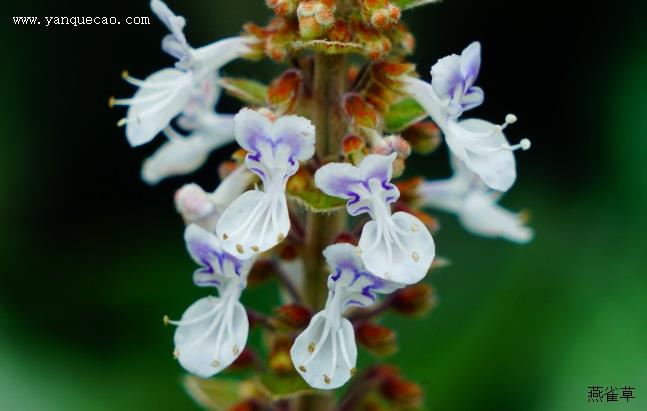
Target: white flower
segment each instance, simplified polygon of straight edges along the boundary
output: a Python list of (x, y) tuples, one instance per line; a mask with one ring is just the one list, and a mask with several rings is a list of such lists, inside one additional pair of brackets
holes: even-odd
[(461, 160), (452, 156), (452, 165), (455, 173), (450, 179), (424, 182), (417, 190), (423, 201), (423, 205), (432, 207), (457, 214), (460, 221), (465, 228), (475, 234), (487, 237), (500, 237), (518, 243), (527, 243), (533, 238), (533, 230), (525, 226), (523, 216), (509, 211), (496, 204), (502, 193), (491, 190), (482, 182), (476, 174), (469, 170)]
[(234, 123), (235, 137), (240, 146), (249, 152), (246, 157), (246, 164), (250, 171), (259, 176), (263, 184), (262, 190), (257, 189), (248, 191), (241, 195), (227, 208), (217, 224), (216, 232), (222, 240), (224, 249), (242, 259), (246, 259), (257, 253), (265, 251), (279, 243), (287, 236), (290, 225), (285, 189), (288, 178), (297, 172), (300, 161), (308, 160), (314, 153), (315, 131), (314, 127), (308, 119), (295, 115), (281, 117), (273, 122), (258, 112), (244, 108), (235, 116)]
[(507, 191), (513, 184), (516, 178), (516, 166), (513, 151), (520, 148), (526, 151), (530, 146), (530, 141), (524, 138), (518, 145), (510, 146), (502, 130), (517, 120), (513, 114), (507, 115), (504, 124), (498, 125), (479, 119), (457, 120), (464, 111), (477, 106), (483, 102), (483, 92), (480, 88), (473, 86), (480, 68), (480, 43), (473, 43), (463, 51), (462, 56), (452, 55), (439, 60), (432, 68), (432, 84), (413, 78), (404, 78), (405, 90), (424, 107), (427, 112), (443, 132), (447, 143), (453, 154), (459, 158), (491, 188), (500, 191)]
[(367, 213), (373, 218), (364, 226), (359, 243), (359, 250), (362, 259), (368, 270), (378, 277), (404, 284), (411, 284), (419, 281), (425, 276), (431, 265), (435, 254), (435, 247), (433, 239), (426, 227), (419, 219), (406, 212), (398, 212), (391, 214), (390, 204), (398, 200), (400, 194), (397, 188), (390, 183), (392, 172), (392, 164), (396, 157), (395, 152), (389, 156), (375, 155), (368, 155), (358, 167), (345, 163), (330, 163), (320, 168), (315, 175), (315, 183), (325, 194), (349, 200), (346, 208), (351, 216)]
[(299, 373), (311, 387), (321, 389), (335, 389), (346, 383), (355, 372), (357, 351), (353, 326), (350, 321), (342, 316), (345, 310), (352, 306), (367, 307), (376, 301), (375, 293), (391, 293), (402, 286), (382, 279), (368, 272), (362, 261), (357, 255), (357, 248), (349, 244), (334, 244), (326, 248), (323, 253), (332, 272), (328, 279), (329, 294), (324, 309), (313, 317), (309, 325), (296, 339), (290, 351), (293, 364)]
[(123, 73), (124, 80), (140, 88), (133, 97), (128, 99), (111, 99), (110, 105), (124, 105), (129, 106), (126, 118), (119, 121), (118, 125), (126, 125), (126, 136), (131, 146), (138, 146), (147, 143), (168, 126), (171, 121), (187, 107), (195, 93), (199, 92), (204, 80), (213, 75), (224, 65), (248, 52), (249, 38), (235, 37), (224, 39), (196, 49), (189, 46), (182, 31), (185, 24), (184, 18), (173, 14), (161, 0), (151, 0), (151, 8), (172, 33), (163, 39), (163, 49), (180, 60), (175, 68), (166, 68), (152, 74), (142, 81)]
[(185, 239), (190, 255), (202, 267), (194, 273), (194, 284), (203, 287), (214, 287), (218, 289), (219, 297), (209, 296), (198, 300), (185, 311), (180, 321), (172, 321), (165, 317), (165, 322), (178, 326), (174, 336), (175, 349), (174, 353), (182, 366), (188, 371), (203, 378), (207, 378), (219, 372), (231, 364), (238, 356), (246, 344), (249, 327), (246, 311), (239, 301), (240, 295), (246, 284), (246, 277), (252, 265), (252, 260), (242, 261), (223, 251), (216, 236), (195, 225), (190, 225), (185, 232)]
[(183, 187), (176, 191), (175, 198), (175, 202), (176, 208), (183, 218), (187, 225), (194, 223), (202, 227), (211, 232), (215, 232), (216, 224), (218, 220), (227, 207), (241, 194), (244, 192), (254, 179), (254, 175), (244, 166), (241, 165), (224, 178), (213, 193), (206, 193), (201, 187), (194, 183), (184, 185)]

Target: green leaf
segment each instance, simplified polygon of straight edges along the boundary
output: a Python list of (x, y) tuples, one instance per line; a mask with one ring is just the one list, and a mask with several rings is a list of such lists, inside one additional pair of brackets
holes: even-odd
[(385, 125), (386, 129), (391, 132), (399, 132), (413, 124), (425, 118), (427, 114), (423, 108), (412, 98), (407, 97), (391, 105), (388, 112), (384, 115)]
[(245, 383), (241, 381), (222, 379), (212, 379), (204, 380), (191, 375), (188, 375), (183, 378), (183, 384), (189, 395), (201, 406), (209, 410), (220, 411), (225, 411), (242, 400), (241, 393), (241, 386)]
[(288, 197), (311, 212), (320, 213), (327, 213), (332, 212), (344, 207), (346, 200), (330, 196), (313, 187), (314, 188), (308, 188), (296, 191), (288, 191)]
[(273, 373), (265, 372), (257, 376), (260, 387), (271, 397), (273, 401), (296, 396), (312, 390), (299, 375), (295, 373), (284, 376), (280, 376)]
[(403, 10), (410, 9), (415, 7), (422, 6), (428, 4), (440, 2), (440, 0), (392, 0), (392, 2)]
[(221, 84), (226, 91), (233, 96), (246, 103), (256, 106), (261, 106), (265, 105), (267, 100), (268, 86), (257, 81), (247, 79), (226, 77), (220, 80)]

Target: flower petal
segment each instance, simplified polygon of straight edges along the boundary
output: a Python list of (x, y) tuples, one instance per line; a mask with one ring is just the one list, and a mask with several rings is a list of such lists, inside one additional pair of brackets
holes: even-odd
[(275, 175), (281, 178), (292, 175), (298, 170), (298, 161), (304, 161), (310, 158), (314, 153), (315, 131), (314, 127), (308, 119), (298, 116), (285, 116), (278, 119), (273, 123), (263, 115), (250, 109), (244, 108), (234, 117), (234, 130), (238, 143), (249, 152), (246, 159), (248, 167), (262, 178), (265, 183), (272, 179)]
[(179, 362), (188, 371), (203, 378), (207, 378), (212, 376), (228, 366), (236, 359), (245, 346), (248, 335), (249, 325), (245, 309), (236, 299), (207, 297), (197, 301), (188, 308), (183, 315), (174, 336), (174, 341)]
[(194, 261), (202, 266), (202, 267), (194, 272), (194, 282), (199, 286), (209, 286), (218, 287), (221, 293), (226, 282), (232, 279), (237, 279), (244, 281), (251, 268), (252, 260), (242, 260), (225, 251), (217, 237), (196, 224), (192, 224), (185, 229), (185, 240), (188, 251)]
[(397, 187), (390, 183), (392, 172), (392, 164), (398, 154), (394, 153), (388, 156), (372, 154), (365, 157), (358, 167), (345, 163), (330, 163), (318, 169), (315, 175), (315, 184), (326, 194), (337, 197), (350, 200), (347, 205), (348, 213), (354, 216), (362, 213), (371, 211), (370, 196), (379, 195), (387, 204), (395, 202), (400, 196)]
[(328, 287), (335, 292), (343, 292), (346, 297), (343, 302), (342, 309), (352, 305), (365, 307), (373, 304), (376, 300), (375, 293), (390, 293), (401, 287), (401, 284), (394, 283), (378, 277), (370, 273), (359, 256), (359, 248), (345, 242), (328, 246), (324, 249), (323, 254), (329, 267), (332, 271), (328, 281)]
[(324, 390), (338, 388), (347, 382), (354, 373), (357, 357), (357, 351), (352, 324), (346, 318), (329, 319), (325, 316), (325, 312), (320, 312), (313, 317), (309, 325), (296, 339), (290, 351), (291, 358), (296, 369), (302, 377), (311, 387)]
[(153, 185), (168, 177), (188, 174), (193, 172), (199, 168), (205, 163), (212, 148), (213, 142), (203, 135), (195, 134), (185, 138), (172, 139), (163, 144), (155, 153), (144, 162), (142, 170), (142, 179), (147, 183)]
[(257, 190), (250, 190), (238, 197), (226, 210), (218, 222), (216, 229), (217, 234), (221, 238), (224, 249), (241, 259), (248, 259), (257, 253), (268, 250), (283, 240), (287, 235), (290, 228), (290, 224), (286, 199), (283, 192), (275, 193), (267, 193)]
[(195, 71), (198, 76), (202, 77), (218, 70), (230, 62), (244, 55), (250, 51), (250, 45), (254, 40), (248, 37), (231, 37), (222, 39), (202, 47), (190, 50), (191, 54), (191, 68)]
[(516, 178), (516, 164), (512, 150), (506, 149), (508, 142), (500, 127), (484, 120), (478, 119), (469, 119), (464, 121), (456, 122), (450, 119), (445, 130), (446, 140), (453, 154), (463, 161), (469, 169), (476, 173), (491, 188), (500, 191), (507, 191), (513, 184)]
[(446, 101), (442, 101), (436, 94), (432, 85), (417, 78), (408, 77), (402, 80), (405, 85), (405, 91), (419, 103), (425, 110), (436, 124), (442, 129), (445, 127), (448, 115), (448, 104)]
[(532, 239), (534, 234), (532, 229), (525, 226), (520, 215), (509, 211), (496, 204), (496, 199), (482, 193), (474, 193), (466, 199), (463, 209), (459, 214), (459, 218), (464, 227), (475, 234), (487, 237), (500, 237), (518, 243), (527, 243)]
[(481, 62), (481, 46), (479, 42), (473, 42), (462, 51), (460, 59), (460, 71), (465, 83), (465, 90), (468, 90), (475, 82), (479, 74)]
[(191, 73), (169, 68), (154, 73), (146, 78), (143, 85), (134, 95), (127, 113), (126, 135), (129, 142), (132, 146), (139, 146), (150, 141), (170, 123), (172, 119), (180, 113), (190, 100), (192, 91), (192, 77)]
[(370, 272), (379, 277), (387, 280), (403, 284), (412, 284), (421, 280), (426, 274), (430, 267), (435, 255), (435, 245), (432, 237), (425, 225), (417, 218), (405, 212), (398, 212), (393, 214), (390, 221), (370, 221), (364, 226), (359, 243), (361, 250), (361, 258)]

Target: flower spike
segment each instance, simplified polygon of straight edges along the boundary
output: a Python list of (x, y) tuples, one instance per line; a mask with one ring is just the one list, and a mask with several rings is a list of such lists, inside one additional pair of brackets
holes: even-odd
[(224, 249), (242, 259), (250, 258), (254, 254), (268, 250), (280, 242), (287, 236), (290, 225), (285, 189), (288, 178), (296, 173), (299, 167), (299, 162), (309, 159), (314, 153), (315, 129), (311, 122), (306, 118), (294, 115), (281, 117), (272, 123), (269, 119), (258, 112), (245, 108), (234, 117), (234, 130), (237, 142), (248, 152), (245, 162), (250, 171), (259, 176), (263, 184), (262, 190), (257, 189), (246, 192), (237, 198), (226, 210), (217, 225), (216, 232), (222, 240)]
[(516, 165), (513, 151), (520, 148), (526, 151), (530, 146), (530, 140), (524, 139), (518, 145), (510, 146), (503, 132), (507, 125), (517, 122), (516, 116), (508, 114), (504, 124), (498, 125), (479, 119), (458, 120), (463, 112), (481, 104), (483, 100), (483, 92), (480, 88), (473, 86), (480, 68), (480, 43), (473, 43), (463, 51), (462, 56), (452, 55), (439, 60), (432, 68), (432, 84), (410, 77), (403, 79), (405, 91), (420, 103), (429, 115), (443, 132), (447, 143), (452, 153), (460, 159), (491, 188), (498, 191), (507, 191), (513, 184), (516, 178)]
[(359, 243), (359, 253), (368, 270), (378, 277), (404, 284), (411, 284), (419, 281), (425, 276), (431, 265), (435, 254), (435, 247), (433, 239), (425, 225), (417, 218), (406, 212), (391, 213), (390, 204), (396, 202), (400, 194), (397, 188), (390, 182), (392, 174), (392, 165), (396, 157), (395, 152), (389, 156), (375, 155), (368, 155), (358, 167), (345, 163), (330, 163), (319, 169), (315, 175), (315, 183), (325, 194), (349, 200), (346, 208), (351, 216), (367, 213), (373, 218), (364, 226)]
[(185, 232), (185, 239), (190, 256), (202, 267), (194, 272), (194, 283), (201, 287), (214, 287), (218, 289), (219, 297), (206, 297), (197, 301), (186, 310), (179, 321), (172, 321), (165, 317), (164, 322), (178, 327), (174, 335), (175, 353), (180, 363), (187, 371), (204, 378), (212, 376), (228, 366), (236, 359), (246, 344), (249, 326), (246, 312), (239, 300), (242, 291), (246, 284), (246, 278), (252, 264), (252, 260), (242, 261), (227, 253), (222, 249), (216, 236), (195, 225), (190, 225)]
[(376, 293), (390, 293), (402, 286), (376, 277), (368, 271), (358, 256), (356, 247), (346, 243), (330, 245), (322, 252), (331, 270), (328, 280), (329, 293), (325, 308), (314, 316), (308, 326), (296, 339), (290, 351), (292, 361), (298, 372), (311, 387), (321, 389), (335, 389), (346, 383), (355, 372), (357, 352), (353, 327), (349, 320), (343, 317), (344, 311), (351, 306), (366, 307), (376, 302)]
[(500, 237), (518, 243), (527, 243), (533, 238), (533, 230), (525, 226), (522, 215), (508, 211), (496, 203), (502, 194), (488, 188), (475, 173), (468, 169), (466, 165), (458, 158), (452, 156), (451, 163), (455, 173), (450, 179), (424, 182), (417, 189), (424, 206), (432, 207), (457, 214), (462, 225), (472, 233), (486, 237)]

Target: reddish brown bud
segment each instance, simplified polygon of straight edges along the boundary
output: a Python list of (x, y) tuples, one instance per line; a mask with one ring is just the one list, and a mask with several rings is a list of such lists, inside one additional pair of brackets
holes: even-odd
[(349, 42), (352, 38), (352, 34), (347, 24), (343, 21), (340, 20), (335, 22), (334, 26), (329, 30), (327, 35), (328, 39), (332, 41), (345, 42)]
[(288, 241), (283, 241), (285, 242), (280, 243), (275, 250), (280, 259), (286, 261), (291, 261), (295, 259), (299, 256), (299, 249), (293, 244)]
[(417, 153), (424, 154), (428, 154), (432, 152), (437, 148), (438, 148), (441, 142), (441, 134), (439, 128), (431, 121), (421, 121), (409, 127), (402, 132), (402, 136), (410, 143), (413, 150)]
[(285, 72), (279, 77), (273, 80), (268, 90), (268, 102), (277, 112), (282, 113), (292, 112), (297, 101), (298, 96), (302, 80), (302, 76), (300, 71), (296, 69), (290, 69)]
[(343, 153), (347, 155), (358, 152), (364, 149), (365, 145), (364, 139), (356, 135), (348, 135), (343, 138), (342, 144), (342, 149)]
[(389, 378), (386, 378), (380, 387), (380, 393), (388, 400), (396, 404), (396, 405), (413, 407), (422, 405), (423, 392), (421, 387), (415, 383), (404, 379), (398, 376), (393, 376)]
[(273, 263), (269, 260), (265, 259), (258, 259), (254, 264), (248, 276), (247, 282), (250, 287), (260, 284), (264, 282), (273, 275), (274, 271)]
[(356, 236), (348, 232), (343, 232), (337, 236), (333, 243), (348, 243), (353, 245), (357, 245), (358, 244), (358, 240)]
[(393, 354), (397, 349), (397, 344), (395, 332), (391, 329), (381, 325), (367, 322), (363, 322), (356, 325), (356, 337), (358, 342), (363, 345), (374, 354), (382, 356)]
[(404, 180), (400, 180), (395, 183), (397, 187), (400, 192), (400, 201), (409, 204), (414, 204), (419, 201), (419, 197), (418, 190), (420, 186), (424, 181), (423, 177), (417, 176)]
[(312, 316), (312, 312), (306, 307), (299, 304), (287, 304), (274, 309), (276, 326), (292, 329), (301, 329), (307, 326)]
[(343, 106), (346, 112), (356, 126), (370, 128), (375, 128), (379, 125), (380, 118), (374, 107), (368, 103), (358, 94), (347, 94), (344, 98)]
[(335, 12), (336, 6), (333, 0), (303, 0), (299, 5), (297, 9), (297, 14), (299, 26), (299, 32), (302, 38), (307, 40), (314, 39), (323, 35), (332, 27), (335, 22)]
[(262, 405), (256, 400), (250, 399), (236, 404), (227, 409), (227, 411), (261, 411), (262, 409)]
[(228, 370), (244, 370), (253, 367), (257, 362), (257, 356), (255, 352), (249, 348), (244, 348), (243, 350), (230, 366)]
[(279, 16), (285, 16), (294, 13), (298, 4), (298, 0), (266, 0), (266, 5), (271, 9), (272, 9), (275, 14)]
[(419, 283), (399, 290), (393, 294), (391, 307), (397, 312), (407, 315), (420, 315), (429, 311), (436, 303), (436, 299), (434, 291), (430, 285), (422, 283)]
[(276, 338), (272, 347), (269, 357), (268, 363), (271, 370), (278, 374), (283, 375), (294, 372), (294, 368), (290, 356), (290, 350), (292, 343), (289, 338), (281, 336)]
[(364, 45), (365, 52), (370, 59), (377, 60), (389, 52), (391, 48), (391, 43), (389, 39), (378, 31), (362, 24), (357, 24), (355, 30), (357, 40)]

